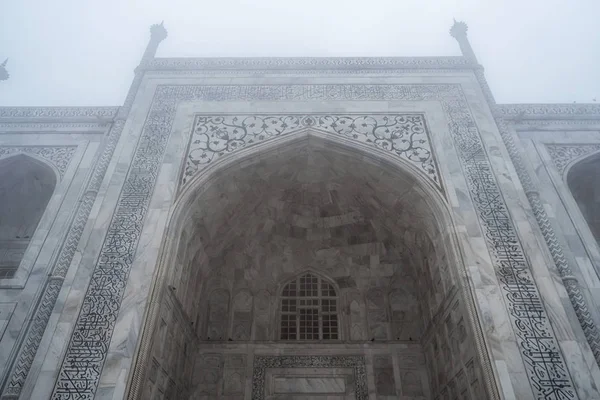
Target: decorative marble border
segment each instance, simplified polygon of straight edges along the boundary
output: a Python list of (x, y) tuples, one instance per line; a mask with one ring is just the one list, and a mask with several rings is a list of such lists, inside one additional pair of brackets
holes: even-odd
[[(574, 126), (579, 125), (588, 126), (592, 126), (596, 125), (600, 127), (600, 118), (596, 119), (578, 119), (514, 119), (510, 119), (506, 122), (508, 122), (518, 130), (523, 130), (518, 128), (523, 126), (527, 127), (527, 130), (536, 130), (535, 127), (562, 126)], [(544, 131), (551, 132), (550, 129), (545, 128)]]
[(256, 355), (254, 359), (252, 382), (252, 400), (265, 400), (265, 384), (266, 370), (270, 368), (353, 368), (354, 376), (354, 392), (356, 400), (365, 400), (369, 399), (365, 360), (364, 356), (268, 356)]
[(244, 69), (248, 70), (261, 69), (271, 70), (290, 69), (314, 70), (333, 69), (341, 70), (346, 69), (385, 69), (394, 68), (399, 69), (408, 68), (425, 69), (475, 67), (470, 61), (460, 55), (451, 57), (336, 57), (332, 58), (322, 57), (275, 57), (253, 58), (155, 58), (143, 67), (147, 70), (179, 70), (183, 69), (190, 70), (215, 69), (219, 70), (230, 69)]
[(61, 179), (62, 178), (76, 150), (77, 146), (0, 146), (0, 158), (2, 158), (17, 154), (32, 154), (46, 160), (57, 168), (60, 174)]
[(294, 134), (305, 128), (310, 128), (371, 145), (390, 152), (413, 165), (432, 181), (441, 192), (440, 175), (431, 148), (429, 134), (422, 114), (395, 113), (391, 114), (252, 114), (218, 115), (198, 115), (195, 120), (185, 156), (185, 165), (180, 181), (180, 191), (200, 171), (217, 158), (247, 147), (282, 136)]
[(561, 175), (564, 173), (568, 165), (573, 161), (591, 154), (600, 150), (600, 143), (587, 143), (573, 144), (569, 143), (553, 144), (546, 143), (545, 146), (556, 168)]
[(113, 118), (117, 113), (120, 107), (0, 107), (0, 118), (15, 118), (32, 119), (65, 118)]
[(589, 103), (579, 104), (546, 104), (540, 103), (538, 104), (500, 104), (495, 106), (495, 111), (501, 116), (508, 119), (515, 117), (575, 117), (600, 117), (600, 104)]
[[(109, 122), (31, 122), (0, 122), (0, 134), (4, 133), (23, 132), (27, 133), (34, 132), (37, 134), (43, 134), (48, 133), (52, 134), (61, 133), (70, 133), (69, 130), (91, 129), (95, 130), (92, 132), (84, 131), (80, 131), (76, 133), (98, 133), (106, 131)], [(58, 129), (65, 129), (61, 131), (55, 131)]]
[(364, 75), (375, 76), (380, 75), (391, 76), (395, 76), (413, 73), (416, 74), (421, 74), (429, 72), (442, 73), (471, 73), (473, 69), (466, 67), (446, 68), (413, 68), (391, 69), (323, 69), (319, 70), (315, 69), (281, 69), (277, 70), (261, 69), (226, 69), (222, 70), (214, 69), (203, 69), (151, 70), (147, 72), (153, 76), (159, 75), (164, 76), (182, 75), (187, 76), (224, 76), (235, 75), (248, 76), (267, 75), (271, 77), (276, 76), (288, 76), (292, 75), (315, 76), (331, 75), (340, 76), (351, 76)]
[(205, 101), (348, 100), (385, 100), (440, 101), (449, 121), (449, 132), (454, 142), (485, 239), (504, 293), (513, 328), (532, 390), (537, 398), (575, 399), (576, 394), (540, 295), (526, 259), (525, 254), (477, 128), (460, 85), (405, 85), (383, 84), (359, 85), (351, 84), (288, 85), (162, 86), (157, 88), (153, 102), (105, 240), (65, 355), (51, 399), (93, 399), (107, 354), (125, 288), (148, 207), (179, 102), (199, 100)]

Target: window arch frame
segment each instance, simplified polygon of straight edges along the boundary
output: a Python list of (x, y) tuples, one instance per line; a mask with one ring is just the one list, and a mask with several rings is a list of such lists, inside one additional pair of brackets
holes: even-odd
[[(55, 199), (60, 187), (65, 180), (66, 172), (63, 177), (59, 171), (53, 163), (33, 153), (19, 151), (0, 157), (0, 169), (9, 168), (11, 164), (24, 162), (33, 164), (42, 169), (53, 178), (52, 189), (48, 195), (48, 198), (31, 234), (27, 245), (19, 262), (11, 276), (4, 276), (0, 277), (0, 288), (23, 288), (33, 268), (51, 230), (55, 224), (55, 219), (61, 208), (63, 199)], [(60, 201), (59, 205), (55, 204), (57, 200)], [(72, 178), (72, 173), (70, 176), (69, 183)], [(39, 245), (34, 245), (34, 243), (42, 243)]]
[(589, 164), (600, 164), (600, 149), (573, 160), (565, 167), (563, 174), (563, 179), (568, 193), (572, 201), (571, 205), (566, 206), (568, 212), (573, 212), (578, 222), (573, 221), (575, 228), (583, 237), (581, 238), (585, 247), (596, 245), (596, 249), (600, 251), (600, 232), (597, 237), (596, 230), (598, 228), (593, 227), (589, 220), (587, 212), (582, 207), (573, 187), (578, 180), (576, 176), (581, 174), (583, 168), (585, 172), (590, 169)]
[[(299, 342), (337, 342), (342, 341), (344, 337), (342, 305), (342, 297), (339, 287), (330, 279), (312, 270), (304, 270), (283, 281), (280, 285), (277, 295), (276, 302), (276, 335), (275, 340), (282, 342), (296, 343)], [(318, 306), (312, 305), (310, 307), (318, 307), (318, 338), (301, 338), (300, 312), (298, 307), (300, 300), (304, 297), (304, 300), (310, 299), (313, 300), (318, 299)], [(298, 285), (301, 279), (307, 275), (311, 275), (317, 278), (317, 296), (289, 296), (284, 296), (284, 292), (290, 283), (296, 282)], [(285, 312), (283, 309), (283, 299), (296, 299), (296, 338), (282, 338), (283, 316)], [(337, 326), (337, 337), (333, 338), (324, 338), (323, 325), (323, 315), (331, 315), (335, 315), (335, 319)], [(324, 314), (321, 299), (331, 300), (335, 300), (335, 311), (328, 311)], [(334, 292), (335, 296), (322, 296), (322, 283), (328, 284)], [(285, 315), (294, 315), (291, 311)], [(297, 286), (297, 293), (301, 292)]]

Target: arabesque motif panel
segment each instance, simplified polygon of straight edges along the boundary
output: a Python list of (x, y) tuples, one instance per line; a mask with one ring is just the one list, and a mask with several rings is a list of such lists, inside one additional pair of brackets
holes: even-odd
[(292, 134), (306, 128), (316, 129), (334, 135), (338, 135), (348, 139), (372, 145), (389, 152), (416, 166), (420, 170), (441, 190), (439, 173), (432, 152), (424, 118), (422, 114), (357, 114), (295, 115), (291, 114), (277, 115), (200, 115), (196, 117), (185, 161), (185, 167), (180, 184), (182, 188), (195, 174), (215, 159), (243, 148), (278, 137)]

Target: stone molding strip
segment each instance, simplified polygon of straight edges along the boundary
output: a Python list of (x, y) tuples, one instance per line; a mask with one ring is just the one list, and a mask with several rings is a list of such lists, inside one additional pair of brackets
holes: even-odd
[[(564, 119), (575, 118), (600, 119), (600, 104), (591, 103), (575, 104), (515, 104), (500, 104), (496, 105), (490, 92), (485, 94), (492, 107), (493, 105), (495, 114), (503, 118), (511, 120), (528, 119)], [(481, 77), (478, 73), (478, 79), (482, 85), (487, 85), (487, 82), (481, 83)]]
[(27, 122), (39, 122), (43, 120), (65, 120), (69, 121), (78, 120), (98, 121), (98, 119), (107, 120), (111, 120), (117, 113), (120, 107), (0, 107), (0, 122), (13, 122), (12, 120)]
[(146, 70), (200, 70), (204, 69), (223, 70), (231, 69), (248, 70), (262, 69), (267, 70), (319, 70), (370, 69), (434, 69), (443, 68), (447, 69), (460, 68), (476, 68), (480, 67), (461, 56), (452, 56), (450, 57), (337, 57), (332, 58), (324, 57), (270, 57), (248, 58), (229, 57), (223, 58), (155, 58), (142, 67)]

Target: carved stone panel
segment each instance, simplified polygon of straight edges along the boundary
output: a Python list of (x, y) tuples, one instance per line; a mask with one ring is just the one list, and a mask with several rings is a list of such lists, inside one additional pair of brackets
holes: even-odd
[(306, 128), (318, 130), (333, 135), (371, 145), (390, 152), (415, 166), (425, 174), (437, 187), (441, 189), (439, 172), (434, 159), (424, 118), (421, 114), (391, 114), (299, 115), (225, 115), (197, 116), (195, 122), (186, 157), (186, 166), (180, 183), (182, 187), (191, 180), (195, 174), (217, 158), (249, 146), (281, 136), (292, 134)]
[(256, 296), (254, 304), (255, 319), (254, 340), (267, 340), (271, 339), (270, 319), (271, 305), (271, 295), (265, 290), (261, 290)]
[(224, 361), (223, 392), (224, 395), (244, 395), (246, 373), (246, 354), (227, 354)]
[(196, 384), (193, 390), (193, 396), (204, 395), (212, 395), (216, 397), (219, 393), (219, 387), (223, 378), (223, 354), (202, 354), (198, 359), (195, 366), (195, 376), (194, 383)]
[(385, 297), (383, 291), (376, 289), (372, 289), (367, 292), (366, 300), (367, 298), (367, 313), (370, 332), (370, 338), (384, 340), (388, 339), (388, 328), (389, 322), (387, 314)]
[[(338, 395), (346, 393), (348, 383), (353, 389), (353, 395), (356, 400), (368, 400), (368, 394), (365, 361), (364, 356), (255, 356), (252, 383), (252, 400), (264, 400), (270, 397), (267, 393), (277, 395), (277, 392), (285, 392), (298, 395), (302, 393), (308, 394), (321, 394)], [(280, 374), (281, 378), (275, 382), (275, 387), (267, 389), (267, 375), (269, 370), (278, 370), (283, 369), (288, 370), (299, 369), (304, 370), (309, 368), (317, 370), (317, 374), (306, 371), (300, 371), (298, 375)], [(340, 378), (344, 373), (337, 373), (332, 376), (327, 376), (326, 370), (351, 369), (353, 374), (352, 379)], [(325, 370), (319, 374), (318, 370)]]
[(396, 396), (396, 391), (393, 366), (391, 356), (388, 355), (382, 356), (375, 356), (373, 361), (374, 367), (374, 372), (376, 391), (379, 398), (388, 398), (388, 396)]
[(565, 143), (561, 144), (546, 144), (547, 150), (558, 172), (562, 174), (572, 161), (579, 159), (595, 152), (600, 151), (600, 143), (580, 143), (578, 144)]
[(211, 293), (209, 300), (209, 305), (208, 324), (206, 334), (207, 340), (222, 340), (226, 339), (227, 333), (227, 323), (229, 316), (229, 292), (224, 289), (217, 289)]
[(418, 371), (410, 370), (401, 370), (400, 375), (402, 395), (409, 397), (421, 397), (424, 395), (423, 384), (424, 384)]
[(251, 336), (252, 322), (252, 294), (247, 290), (242, 290), (236, 294), (233, 301), (231, 337), (234, 340), (250, 340)]
[(350, 322), (350, 340), (366, 340), (366, 312), (364, 304), (360, 292), (356, 291), (352, 291), (348, 296), (349, 299), (352, 299), (349, 306)]

